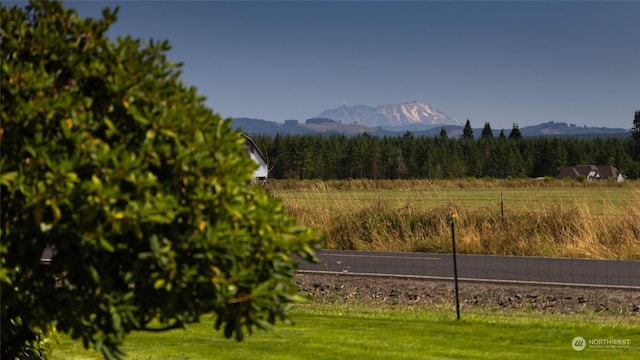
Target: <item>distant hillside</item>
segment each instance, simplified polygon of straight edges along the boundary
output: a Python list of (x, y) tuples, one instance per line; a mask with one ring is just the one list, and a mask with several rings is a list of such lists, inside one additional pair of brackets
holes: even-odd
[(378, 129), (357, 124), (342, 124), (332, 119), (320, 118), (307, 119), (305, 123), (301, 123), (297, 120), (288, 120), (282, 123), (260, 119), (242, 118), (237, 118), (232, 120), (232, 127), (236, 129), (242, 129), (243, 132), (250, 134), (263, 134), (267, 135), (286, 134), (330, 134), (335, 133), (351, 135), (360, 134), (366, 132), (375, 133)]
[(550, 122), (544, 123), (537, 125), (520, 128), (521, 133), (525, 136), (535, 136), (586, 137), (596, 137), (601, 136), (605, 137), (618, 136), (629, 136), (629, 130), (621, 128), (591, 127), (587, 127), (585, 126), (579, 127), (574, 124), (569, 124), (561, 122), (555, 122)]

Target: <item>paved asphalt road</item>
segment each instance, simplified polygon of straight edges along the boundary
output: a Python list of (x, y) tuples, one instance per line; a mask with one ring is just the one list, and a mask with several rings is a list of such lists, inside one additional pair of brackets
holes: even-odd
[[(579, 259), (531, 257), (471, 255), (457, 255), (458, 275), (459, 280), (545, 284), (612, 287), (621, 288), (640, 289), (640, 261), (591, 260)], [(448, 254), (375, 252), (329, 250), (323, 250), (316, 252), (321, 261), (317, 264), (302, 262), (299, 267), (300, 272), (346, 273), (357, 275), (379, 275), (413, 277), (437, 279), (453, 279), (453, 256)]]

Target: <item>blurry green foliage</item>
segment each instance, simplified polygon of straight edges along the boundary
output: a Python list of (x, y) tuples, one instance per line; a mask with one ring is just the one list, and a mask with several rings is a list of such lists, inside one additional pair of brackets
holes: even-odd
[[(256, 328), (267, 328), (278, 319), (287, 320), (287, 306), (300, 298), (292, 279), (296, 264), (293, 254), (310, 261), (318, 235), (287, 216), (280, 202), (268, 196), (262, 188), (250, 184), (255, 165), (244, 153), (244, 139), (224, 120), (204, 106), (204, 98), (180, 81), (180, 64), (171, 63), (165, 55), (170, 48), (168, 42), (144, 42), (128, 37), (112, 40), (105, 36), (118, 11), (104, 10), (101, 19), (84, 19), (58, 2), (32, 2), (23, 7), (1, 8), (1, 178), (1, 211), (2, 359), (46, 358), (49, 345), (42, 346), (49, 332), (64, 331), (112, 359), (122, 356), (118, 348), (127, 333), (136, 330), (158, 330), (185, 326), (206, 312), (215, 312), (225, 336), (239, 339)], [(49, 265), (40, 261), (44, 250), (54, 252)]]

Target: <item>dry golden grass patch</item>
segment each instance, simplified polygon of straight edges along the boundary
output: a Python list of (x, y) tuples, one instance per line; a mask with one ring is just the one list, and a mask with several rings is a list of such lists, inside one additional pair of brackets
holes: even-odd
[(640, 182), (610, 183), (582, 183), (561, 181), (507, 180), (472, 180), (449, 181), (409, 180), (395, 181), (310, 181), (275, 183), (270, 184), (274, 195), (281, 198), (285, 207), (302, 224), (316, 228), (325, 234), (323, 248), (389, 251), (451, 252), (450, 213), (458, 214), (455, 220), (457, 247), (461, 253), (478, 254), (536, 256), (552, 256), (603, 259), (640, 259)]

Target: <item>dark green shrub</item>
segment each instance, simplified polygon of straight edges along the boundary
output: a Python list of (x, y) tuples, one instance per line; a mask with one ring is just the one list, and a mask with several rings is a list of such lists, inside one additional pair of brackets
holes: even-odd
[[(312, 244), (318, 237), (286, 215), (280, 203), (250, 183), (255, 164), (244, 154), (243, 139), (220, 117), (205, 107), (203, 98), (180, 82), (180, 65), (167, 61), (168, 42), (143, 43), (128, 36), (113, 42), (103, 35), (116, 19), (116, 13), (105, 9), (102, 20), (82, 19), (59, 3), (33, 2), (23, 8), (1, 8), (2, 92), (1, 162), (2, 359), (44, 357), (37, 345), (51, 325), (110, 357), (119, 356), (118, 348), (129, 331), (174, 328), (197, 320), (203, 312), (215, 312), (226, 337), (242, 338), (244, 332), (266, 327), (278, 318), (286, 319), (286, 306), (297, 298), (292, 272), (296, 265), (291, 253), (298, 253), (305, 259), (313, 259)], [(45, 248), (54, 252), (49, 265), (40, 261)]]

